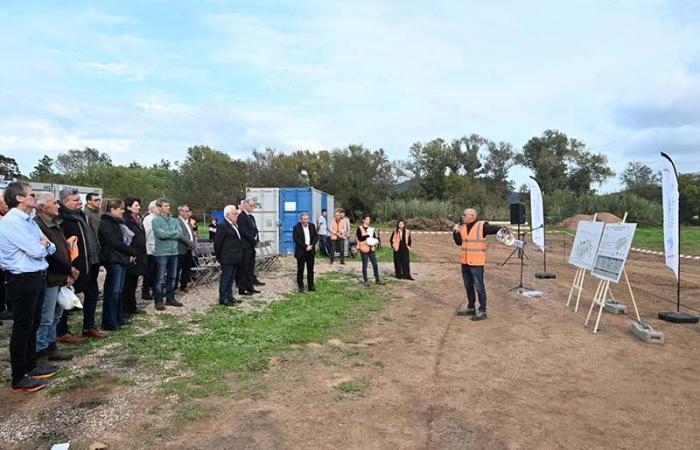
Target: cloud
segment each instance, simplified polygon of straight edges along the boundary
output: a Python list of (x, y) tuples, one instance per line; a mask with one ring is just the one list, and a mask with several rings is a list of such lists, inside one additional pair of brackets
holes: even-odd
[(82, 71), (87, 73), (98, 72), (116, 76), (126, 81), (142, 81), (146, 79), (148, 75), (148, 71), (141, 68), (135, 68), (123, 63), (109, 63), (87, 62), (82, 62), (77, 64), (77, 68)]

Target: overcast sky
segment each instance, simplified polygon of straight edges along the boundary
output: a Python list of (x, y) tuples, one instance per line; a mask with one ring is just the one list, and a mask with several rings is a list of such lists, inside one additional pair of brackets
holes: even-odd
[[(16, 158), (27, 174), (41, 156), (89, 146), (108, 153), (116, 163), (183, 160), (187, 146), (205, 144), (239, 157), (249, 157), (252, 148), (329, 149), (359, 142), (370, 148), (384, 148), (392, 159), (403, 159), (412, 142), (478, 133), (492, 140), (511, 142), (517, 150), (530, 138), (551, 127), (584, 141), (592, 151), (605, 153), (618, 174), (629, 160), (639, 160), (659, 168), (659, 150), (670, 152), (682, 172), (700, 171), (700, 1), (405, 1), (388, 2), (279, 1), (70, 1), (40, 2), (4, 0), (0, 5), (0, 153)], [(521, 168), (510, 172), (516, 184), (524, 181), (529, 172)], [(602, 186), (604, 192), (618, 187), (615, 181)]]

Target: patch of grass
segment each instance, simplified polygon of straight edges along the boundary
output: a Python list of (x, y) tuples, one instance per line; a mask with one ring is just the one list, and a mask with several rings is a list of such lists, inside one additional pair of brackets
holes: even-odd
[(74, 406), (80, 408), (93, 409), (98, 407), (106, 403), (107, 402), (103, 399), (97, 398), (93, 398), (81, 402)]
[(73, 374), (64, 379), (59, 378), (57, 382), (53, 383), (49, 392), (52, 395), (58, 395), (78, 389), (84, 389), (90, 387), (91, 384), (103, 375), (102, 371), (94, 367), (87, 370), (87, 371), (81, 374)]
[(194, 421), (203, 417), (207, 411), (205, 409), (202, 405), (190, 403), (184, 405), (177, 409), (173, 417), (173, 425), (182, 425), (188, 422)]
[[(382, 241), (382, 248), (376, 250), (377, 260), (381, 263), (393, 263), (393, 249), (388, 241), (386, 242)], [(420, 256), (414, 252), (410, 252), (410, 258), (411, 262), (420, 262), (421, 260)]]
[(68, 436), (64, 433), (60, 431), (52, 431), (50, 432), (44, 432), (40, 435), (38, 439), (41, 443), (52, 444), (65, 442), (69, 441)]
[(358, 380), (354, 380), (343, 382), (339, 384), (335, 387), (343, 396), (353, 396), (366, 397), (368, 394), (369, 382), (363, 378)]
[[(660, 227), (637, 227), (632, 245), (652, 250), (663, 251), (664, 249), (663, 229)], [(688, 227), (681, 227), (681, 254), (700, 255), (700, 227)]]
[(267, 369), (270, 356), (277, 356), (288, 350), (290, 344), (305, 344), (311, 342), (322, 342), (348, 328), (356, 327), (369, 318), (369, 312), (381, 310), (382, 302), (373, 289), (367, 289), (357, 284), (354, 277), (340, 273), (331, 273), (317, 280), (317, 292), (310, 294), (290, 294), (286, 300), (273, 303), (264, 312), (250, 314), (238, 309), (217, 308), (194, 317), (198, 329), (198, 333), (185, 333), (187, 326), (179, 317), (162, 314), (157, 317), (161, 321), (154, 332), (140, 336), (120, 331), (113, 334), (114, 338), (121, 342), (128, 354), (137, 355), (143, 360), (176, 361), (176, 367), (170, 374), (185, 374), (168, 382), (164, 387), (166, 393), (178, 395), (183, 400), (214, 395), (225, 395), (229, 393), (225, 377), (231, 373), (258, 372)]

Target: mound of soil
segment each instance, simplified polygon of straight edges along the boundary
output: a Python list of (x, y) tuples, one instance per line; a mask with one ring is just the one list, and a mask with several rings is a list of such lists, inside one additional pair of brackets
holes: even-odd
[(441, 218), (436, 219), (423, 217), (417, 217), (415, 218), (407, 219), (407, 227), (412, 230), (435, 231), (447, 231), (451, 230), (455, 223), (447, 219)]
[[(570, 230), (576, 230), (579, 221), (590, 221), (593, 219), (593, 215), (582, 214), (578, 214), (563, 220), (556, 225), (557, 228), (562, 228)], [(597, 214), (596, 221), (608, 223), (618, 223), (622, 219), (611, 213), (604, 212)]]

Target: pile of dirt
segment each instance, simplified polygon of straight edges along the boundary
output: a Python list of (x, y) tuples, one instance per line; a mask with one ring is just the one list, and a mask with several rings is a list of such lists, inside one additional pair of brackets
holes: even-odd
[(435, 218), (417, 217), (415, 218), (407, 219), (407, 227), (411, 230), (434, 231), (447, 231), (451, 230), (455, 223), (448, 219), (440, 218)]
[[(582, 214), (578, 214), (563, 220), (556, 225), (557, 228), (561, 228), (569, 230), (576, 230), (579, 221), (590, 221), (593, 219), (593, 215)], [(622, 219), (611, 213), (604, 212), (597, 214), (596, 221), (608, 223), (618, 223)]]

